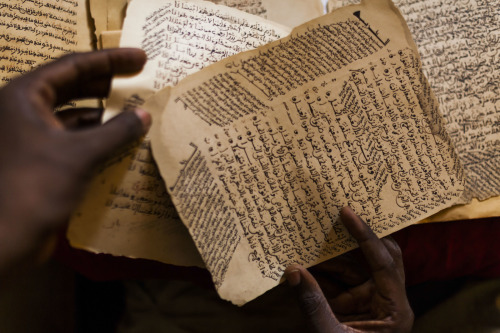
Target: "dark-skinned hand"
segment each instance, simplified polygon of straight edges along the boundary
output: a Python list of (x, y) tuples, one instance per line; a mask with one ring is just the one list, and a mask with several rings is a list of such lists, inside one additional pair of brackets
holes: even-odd
[(104, 97), (108, 94), (112, 76), (133, 74), (141, 70), (146, 60), (145, 52), (135, 49), (117, 49), (98, 52), (67, 55), (54, 62), (50, 63), (12, 81), (0, 90), (0, 121), (2, 128), (0, 132), (1, 161), (0, 166), (0, 250), (0, 277), (14, 269), (32, 262), (49, 237), (59, 228), (65, 224), (78, 202), (93, 168), (116, 150), (144, 135), (151, 122), (150, 115), (141, 110), (125, 112), (102, 126), (95, 125), (99, 110), (84, 110), (68, 111), (57, 116), (53, 112), (54, 108), (70, 100), (94, 97)]
[(413, 313), (406, 297), (402, 256), (398, 244), (390, 237), (379, 239), (372, 231), (350, 208), (346, 207), (341, 210), (341, 219), (349, 232), (358, 243), (361, 252), (353, 251), (319, 265), (311, 270), (317, 275), (318, 280), (307, 270), (299, 265), (292, 265), (286, 269), (285, 276), (290, 286), (295, 289), (299, 303), (308, 325), (310, 332), (410, 332), (413, 324)]

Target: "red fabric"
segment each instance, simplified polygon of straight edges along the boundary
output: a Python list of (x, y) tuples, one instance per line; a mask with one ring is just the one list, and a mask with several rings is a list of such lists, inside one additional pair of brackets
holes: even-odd
[(423, 224), (411, 226), (392, 235), (400, 246), (403, 254), (403, 259), (405, 268), (406, 282), (409, 286), (431, 281), (442, 281), (465, 276), (487, 278), (493, 278), (500, 277), (500, 218), (492, 218), (469, 221), (463, 221)]
[[(425, 282), (446, 280), (465, 276), (491, 278), (500, 277), (500, 218), (478, 220), (414, 225), (393, 234), (393, 236), (402, 249), (407, 285), (413, 285)], [(210, 286), (212, 282), (207, 271), (199, 268), (186, 268), (163, 264), (155, 261), (92, 254), (88, 252), (71, 248), (62, 236), (56, 251), (56, 257), (64, 263), (90, 279), (99, 280), (157, 278), (184, 279), (193, 281), (201, 285)]]

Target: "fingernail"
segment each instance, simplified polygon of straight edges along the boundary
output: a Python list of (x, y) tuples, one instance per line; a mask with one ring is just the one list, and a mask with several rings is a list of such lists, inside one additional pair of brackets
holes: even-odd
[(294, 287), (300, 284), (301, 280), (300, 271), (296, 269), (297, 270), (292, 270), (286, 273), (286, 280), (287, 280), (289, 285), (293, 287)]
[(139, 117), (142, 123), (144, 133), (147, 133), (149, 130), (151, 126), (152, 120), (151, 116), (147, 111), (138, 108), (134, 110), (135, 114)]

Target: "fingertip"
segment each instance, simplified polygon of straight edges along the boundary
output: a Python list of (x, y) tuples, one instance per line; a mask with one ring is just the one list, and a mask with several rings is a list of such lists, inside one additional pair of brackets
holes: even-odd
[(141, 49), (137, 48), (121, 48), (118, 50), (122, 50), (122, 52), (127, 52), (129, 56), (133, 60), (140, 63), (145, 63), (147, 59), (147, 55), (145, 51)]
[(356, 213), (352, 210), (352, 208), (348, 206), (346, 206), (341, 209), (340, 214), (341, 218), (355, 219), (357, 217)]
[(152, 122), (152, 118), (150, 114), (146, 111), (142, 109), (138, 108), (134, 110), (134, 112), (140, 120), (142, 124), (143, 132), (145, 134), (148, 132), (151, 126)]
[(285, 270), (284, 275), (287, 281), (290, 286), (294, 287), (298, 286), (301, 282), (301, 280), (300, 265), (293, 265), (291, 266), (290, 266)]
[(117, 48), (115, 49), (109, 49), (101, 51), (107, 53), (111, 57), (113, 64), (113, 70), (112, 70), (114, 74), (132, 74), (142, 70), (147, 60), (147, 54), (143, 50), (136, 48)]
[(363, 222), (361, 220), (354, 211), (350, 207), (346, 206), (341, 209), (340, 213), (340, 217), (342, 222), (346, 227), (351, 234), (352, 232), (352, 228), (359, 227), (359, 224)]
[(354, 212), (352, 210), (349, 206), (346, 206), (341, 209), (340, 214), (341, 218), (343, 217), (347, 217), (351, 216)]

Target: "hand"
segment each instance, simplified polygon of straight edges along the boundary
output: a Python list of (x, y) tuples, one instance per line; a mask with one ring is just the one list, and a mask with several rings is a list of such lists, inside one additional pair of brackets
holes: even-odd
[[(31, 261), (49, 236), (66, 222), (77, 203), (92, 169), (115, 150), (145, 134), (151, 122), (150, 116), (145, 111), (125, 112), (102, 126), (73, 130), (74, 119), (87, 119), (73, 116), (63, 122), (53, 114), (54, 107), (73, 99), (104, 97), (108, 94), (112, 76), (116, 74), (131, 74), (141, 70), (146, 60), (144, 51), (132, 49), (119, 49), (91, 53), (69, 55), (14, 80), (0, 90), (0, 122), (2, 126), (0, 133), (0, 143), (2, 160), (0, 164), (0, 247), (0, 276), (23, 263)], [(93, 114), (92, 110), (80, 110), (77, 114)]]
[(323, 294), (321, 287), (311, 273), (299, 265), (292, 265), (286, 269), (285, 276), (289, 284), (296, 289), (300, 305), (312, 332), (410, 332), (413, 324), (413, 314), (406, 296), (404, 280), (404, 273), (401, 252), (395, 241), (389, 238), (379, 239), (363, 221), (349, 208), (344, 208), (341, 212), (341, 218), (348, 231), (355, 238), (359, 245), (366, 262), (359, 262), (356, 253), (352, 252), (327, 262), (319, 267), (321, 277), (329, 276), (329, 280), (323, 286), (328, 288), (327, 297)]

